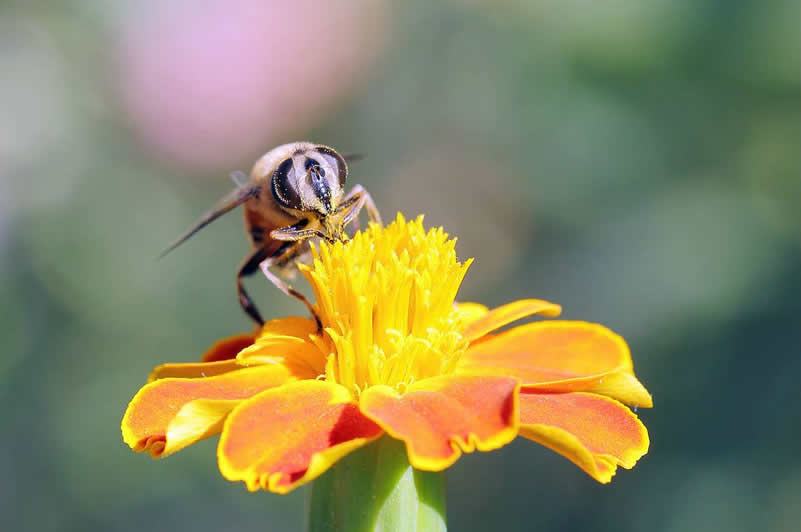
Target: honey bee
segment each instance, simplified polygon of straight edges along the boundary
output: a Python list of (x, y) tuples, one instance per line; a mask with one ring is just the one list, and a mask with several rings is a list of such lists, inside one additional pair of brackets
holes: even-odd
[(309, 252), (310, 239), (317, 238), (332, 242), (349, 239), (345, 229), (350, 224), (358, 224), (357, 218), (362, 208), (366, 207), (370, 220), (381, 223), (380, 215), (369, 193), (360, 185), (356, 185), (345, 195), (345, 186), (348, 175), (347, 160), (355, 160), (358, 156), (343, 156), (330, 147), (309, 142), (295, 142), (276, 147), (268, 152), (255, 163), (249, 177), (239, 171), (231, 174), (238, 186), (224, 197), (160, 255), (164, 256), (217, 218), (243, 204), (245, 229), (251, 244), (251, 250), (238, 269), (236, 277), (237, 296), (241, 306), (248, 316), (261, 325), (265, 322), (243, 285), (243, 278), (251, 275), (261, 269), (272, 283), (283, 292), (305, 304), (319, 324), (319, 320), (311, 304), (302, 293), (290, 286), (284, 279), (292, 276), (296, 262)]

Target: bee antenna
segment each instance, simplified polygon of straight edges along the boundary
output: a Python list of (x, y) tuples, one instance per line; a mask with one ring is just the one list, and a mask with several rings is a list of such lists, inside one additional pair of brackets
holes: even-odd
[(159, 260), (190, 238), (200, 230), (224, 214), (230, 211), (260, 193), (260, 187), (256, 186), (244, 187), (239, 187), (233, 190), (219, 201), (213, 208), (208, 211), (191, 227), (164, 250), (158, 257)]

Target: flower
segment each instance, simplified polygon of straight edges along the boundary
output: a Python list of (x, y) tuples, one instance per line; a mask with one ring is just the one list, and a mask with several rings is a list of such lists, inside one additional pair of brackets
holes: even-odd
[(652, 407), (651, 396), (634, 375), (629, 349), (621, 337), (601, 325), (577, 321), (535, 321), (497, 333), (500, 328), (530, 315), (558, 316), (560, 306), (534, 298), (516, 301), (491, 310), (477, 303), (453, 303), (471, 261), (457, 262), (455, 244), (441, 228), (424, 231), (422, 217), (408, 223), (400, 214), (386, 227), (373, 224), (348, 242), (323, 243), (313, 249), (313, 265), (300, 268), (314, 290), (322, 331), (311, 318), (291, 317), (270, 321), (254, 334), (236, 336), (215, 344), (199, 363), (168, 364), (157, 367), (129, 405), (122, 422), (123, 440), (136, 451), (149, 451), (153, 457), (167, 456), (197, 441), (221, 432), (218, 448), (219, 467), (226, 479), (244, 481), (249, 489), (285, 493), (323, 473), (339, 459), (385, 434), (404, 442), (409, 463), (418, 470), (441, 471), (455, 462), (463, 452), (499, 449), (519, 435), (535, 441), (567, 457), (600, 483), (609, 482), (618, 467), (632, 468), (650, 445), (645, 427), (626, 405)]

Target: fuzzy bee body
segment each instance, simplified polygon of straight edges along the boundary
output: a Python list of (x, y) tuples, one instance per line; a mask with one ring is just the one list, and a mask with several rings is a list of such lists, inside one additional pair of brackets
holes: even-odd
[(193, 226), (162, 253), (166, 254), (223, 214), (242, 204), (245, 229), (251, 244), (251, 251), (240, 266), (236, 277), (237, 295), (243, 310), (258, 324), (265, 323), (243, 285), (242, 279), (261, 269), (270, 280), (285, 293), (302, 301), (316, 318), (315, 311), (304, 295), (288, 285), (285, 280), (294, 270), (297, 261), (308, 252), (310, 239), (319, 238), (331, 241), (348, 239), (345, 228), (356, 220), (361, 209), (366, 206), (371, 220), (380, 222), (380, 216), (368, 192), (357, 184), (346, 195), (344, 191), (348, 173), (346, 158), (328, 146), (307, 142), (297, 142), (279, 146), (269, 151), (255, 163), (248, 179), (223, 198)]

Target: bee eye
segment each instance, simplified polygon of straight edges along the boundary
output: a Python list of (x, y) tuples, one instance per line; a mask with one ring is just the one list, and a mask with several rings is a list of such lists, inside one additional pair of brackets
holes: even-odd
[(301, 209), (301, 201), (296, 186), (296, 179), (293, 161), (291, 158), (282, 162), (277, 168), (273, 174), (271, 181), (271, 185), (273, 195), (278, 204), (286, 208), (297, 209)]
[(323, 146), (318, 146), (316, 150), (322, 158), (324, 158), (330, 167), (334, 169), (337, 173), (339, 183), (340, 187), (345, 185), (347, 178), (348, 171), (346, 163), (340, 154), (330, 148)]

